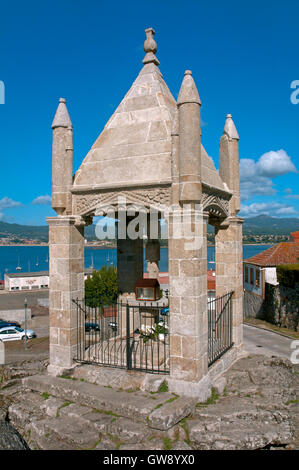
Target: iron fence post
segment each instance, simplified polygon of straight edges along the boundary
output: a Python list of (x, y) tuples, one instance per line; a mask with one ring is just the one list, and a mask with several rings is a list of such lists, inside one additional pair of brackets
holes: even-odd
[(127, 369), (130, 370), (132, 369), (131, 358), (130, 338), (130, 309), (128, 303), (126, 306), (126, 349), (127, 365)]

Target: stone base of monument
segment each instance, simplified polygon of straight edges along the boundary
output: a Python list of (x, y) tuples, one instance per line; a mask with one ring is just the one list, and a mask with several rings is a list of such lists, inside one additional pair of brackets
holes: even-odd
[(6, 415), (11, 424), (19, 431), (32, 449), (56, 450), (60, 449), (139, 450), (207, 450), (226, 449), (235, 450), (296, 448), (299, 422), (299, 409), (297, 395), (299, 377), (291, 363), (287, 359), (252, 356), (237, 361), (224, 376), (221, 384), (218, 378), (218, 391), (214, 389), (211, 397), (207, 400), (191, 399), (169, 391), (171, 387), (171, 379), (166, 375), (158, 376), (139, 372), (88, 365), (78, 365), (70, 376), (54, 377), (47, 374), (39, 374), (23, 379), (22, 390), (13, 394)]

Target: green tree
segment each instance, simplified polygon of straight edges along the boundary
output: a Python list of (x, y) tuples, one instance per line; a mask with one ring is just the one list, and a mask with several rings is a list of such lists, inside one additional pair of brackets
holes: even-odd
[(117, 288), (117, 269), (112, 266), (103, 266), (99, 271), (94, 270), (92, 276), (85, 280), (85, 293), (86, 305), (91, 307), (95, 307), (101, 305), (110, 305), (116, 302), (117, 298), (118, 289)]

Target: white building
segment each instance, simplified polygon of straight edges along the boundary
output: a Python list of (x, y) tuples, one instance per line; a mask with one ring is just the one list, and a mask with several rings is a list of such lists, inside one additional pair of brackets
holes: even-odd
[[(40, 272), (35, 272), (13, 273), (9, 273), (5, 274), (4, 279), (4, 287), (6, 291), (15, 291), (47, 289), (49, 288), (49, 271), (42, 271)], [(93, 270), (92, 268), (87, 268), (85, 271), (85, 279), (92, 274)]]

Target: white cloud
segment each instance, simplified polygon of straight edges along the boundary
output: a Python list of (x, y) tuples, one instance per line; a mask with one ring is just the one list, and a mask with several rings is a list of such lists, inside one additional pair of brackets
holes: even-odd
[(292, 199), (299, 200), (299, 194), (290, 194), (290, 193), (284, 197), (287, 199)]
[(6, 196), (0, 200), (0, 210), (1, 210), (9, 208), (18, 207), (22, 205), (20, 202), (16, 201), (15, 201), (11, 199)]
[(32, 201), (32, 204), (37, 205), (51, 205), (52, 200), (51, 196), (47, 195), (41, 195), (43, 196), (39, 196)]
[(264, 214), (273, 216), (290, 215), (296, 215), (298, 214), (295, 209), (287, 204), (272, 202), (267, 203), (253, 203), (249, 205), (241, 205), (240, 215), (244, 217), (252, 217)]
[(257, 195), (274, 195), (276, 192), (271, 178), (292, 172), (297, 172), (296, 168), (292, 162), (291, 159), (284, 150), (279, 150), (277, 151), (271, 151), (262, 155), (256, 163), (253, 159), (240, 159), (240, 187), (242, 200), (247, 200)]
[(262, 176), (266, 176), (271, 178), (280, 175), (286, 174), (292, 172), (297, 172), (296, 168), (292, 162), (291, 159), (283, 149), (276, 151), (271, 151), (266, 153), (261, 156), (257, 163), (257, 167), (259, 172)]
[(290, 206), (286, 206), (288, 207), (283, 207), (277, 210), (277, 214), (280, 215), (280, 214), (285, 215), (296, 215), (298, 214), (294, 207)]

